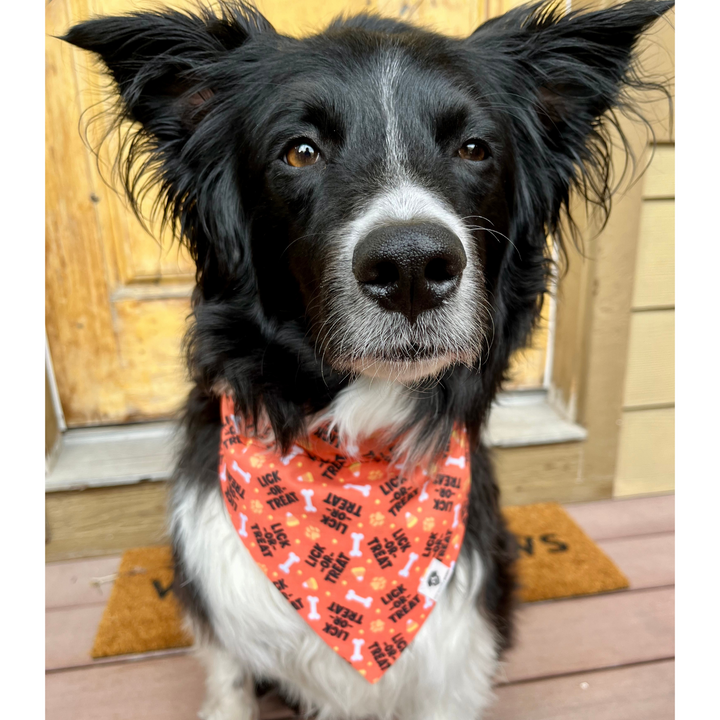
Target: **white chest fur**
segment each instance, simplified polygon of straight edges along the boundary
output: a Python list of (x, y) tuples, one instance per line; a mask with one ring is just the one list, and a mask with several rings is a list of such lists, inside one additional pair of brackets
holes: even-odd
[[(176, 494), (172, 518), (173, 535), (184, 560), (187, 575), (201, 590), (215, 635), (238, 665), (256, 676), (278, 681), (290, 697), (318, 712), (317, 719), (441, 720), (476, 719), (492, 697), (491, 682), (497, 666), (497, 647), (491, 626), (477, 610), (475, 599), (484, 577), (479, 557), (463, 551), (456, 566), (453, 581), (446, 587), (429, 619), (395, 665), (373, 686), (365, 680), (314, 632), (260, 570), (239, 540), (225, 510), (219, 490), (200, 496), (190, 484)], [(222, 715), (222, 720), (246, 717), (242, 713)]]

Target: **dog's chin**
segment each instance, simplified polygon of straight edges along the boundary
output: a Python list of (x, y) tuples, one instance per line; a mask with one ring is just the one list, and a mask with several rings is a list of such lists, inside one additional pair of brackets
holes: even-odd
[(407, 385), (415, 384), (433, 378), (439, 377), (443, 371), (460, 360), (455, 354), (443, 354), (434, 357), (415, 359), (391, 359), (372, 357), (354, 359), (348, 363), (348, 368), (352, 375), (401, 383)]

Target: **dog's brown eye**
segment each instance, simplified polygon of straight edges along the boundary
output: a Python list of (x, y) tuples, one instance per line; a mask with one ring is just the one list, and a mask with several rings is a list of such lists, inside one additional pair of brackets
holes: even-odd
[(320, 157), (319, 151), (311, 144), (307, 142), (300, 142), (289, 149), (286, 154), (285, 159), (286, 163), (293, 167), (302, 168), (314, 165)]
[(489, 154), (486, 147), (482, 142), (475, 140), (471, 140), (463, 145), (458, 152), (459, 157), (465, 160), (478, 162), (486, 159)]

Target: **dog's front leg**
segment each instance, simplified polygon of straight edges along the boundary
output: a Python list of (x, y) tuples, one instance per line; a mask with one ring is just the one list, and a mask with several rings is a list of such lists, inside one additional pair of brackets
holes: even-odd
[(198, 716), (203, 720), (258, 720), (259, 716), (258, 703), (255, 694), (253, 676), (243, 669), (235, 658), (212, 642), (202, 645), (198, 653), (206, 669), (206, 697)]

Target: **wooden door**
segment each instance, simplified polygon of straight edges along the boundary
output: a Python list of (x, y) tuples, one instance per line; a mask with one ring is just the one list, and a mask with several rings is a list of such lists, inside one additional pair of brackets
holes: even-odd
[[(111, 177), (112, 141), (104, 146), (98, 162), (83, 142), (79, 130), (81, 113), (103, 99), (103, 82), (90, 55), (54, 39), (74, 23), (95, 15), (118, 13), (144, 6), (130, 0), (49, 0), (46, 11), (46, 327), (61, 403), (69, 427), (168, 418), (181, 406), (188, 388), (181, 351), (194, 272), (188, 256), (152, 225), (148, 234), (128, 208), (123, 198), (102, 180)], [(520, 2), (516, 0), (421, 0), (409, 3), (399, 0), (257, 0), (258, 7), (280, 32), (299, 36), (324, 27), (334, 16), (370, 10), (428, 25), (446, 33), (465, 36), (489, 15), (499, 14)], [(515, 385), (528, 386), (542, 385), (547, 342), (545, 330), (538, 335), (532, 349), (515, 359)], [(90, 127), (90, 137), (97, 139), (104, 128), (98, 124)], [(193, 3), (168, 0), (167, 5), (188, 7)]]

